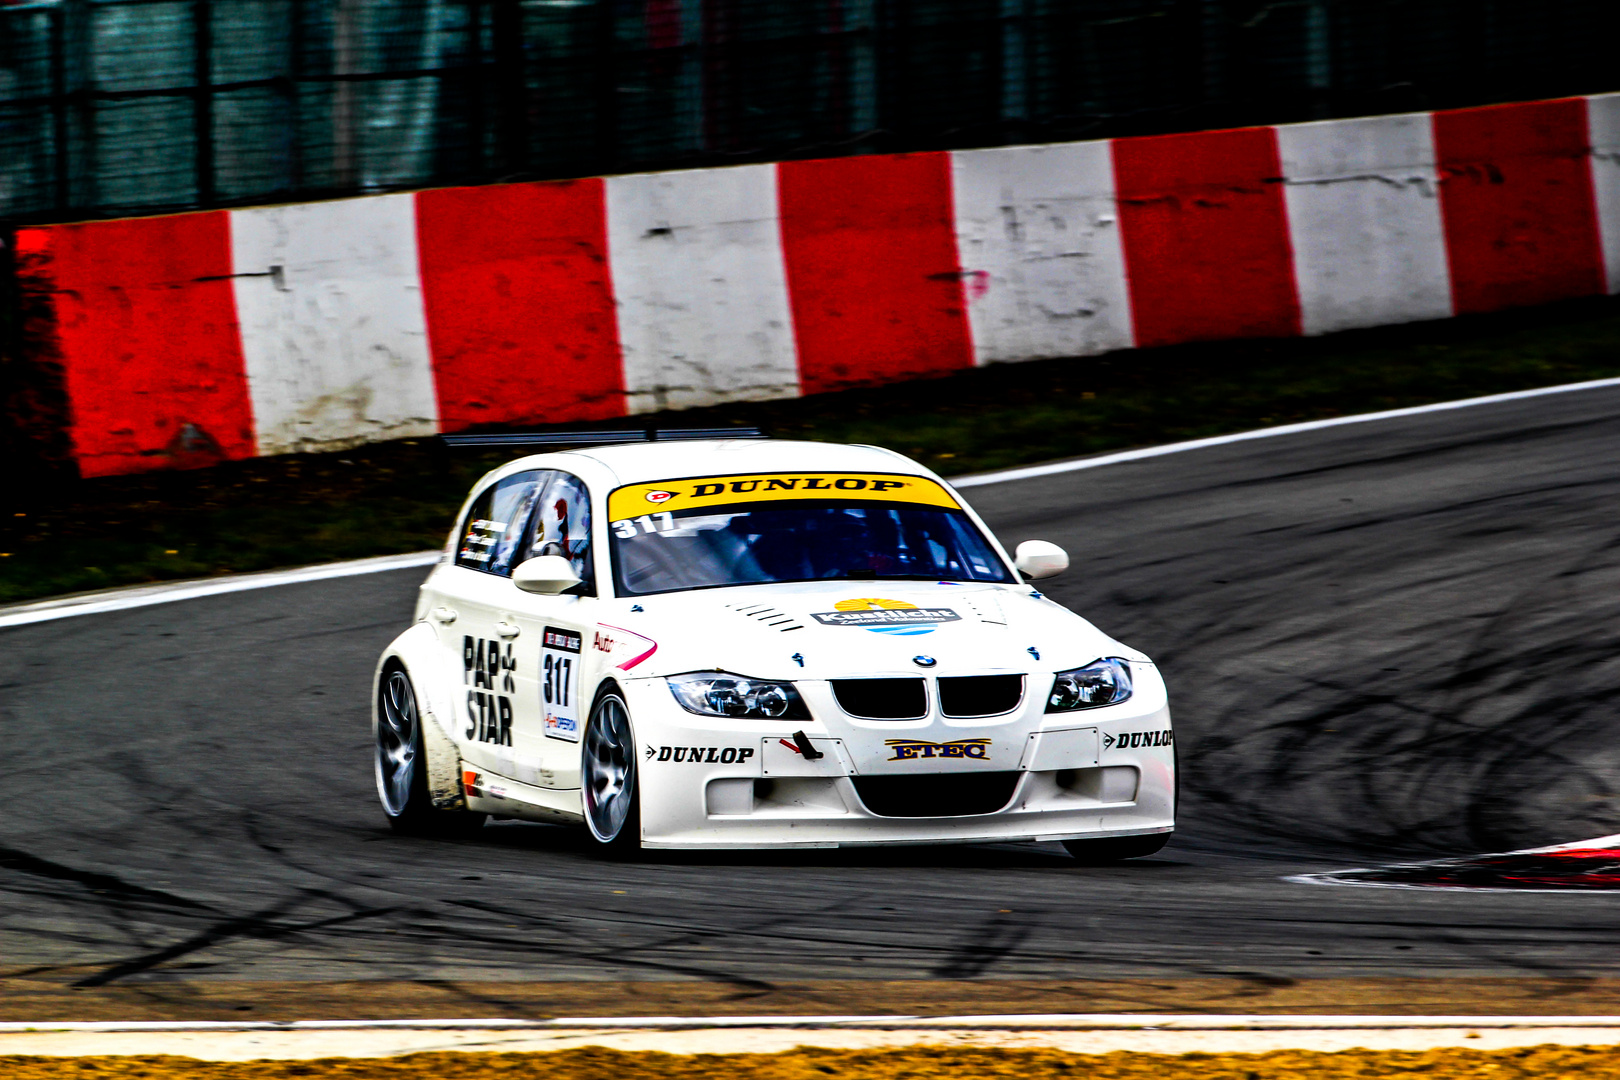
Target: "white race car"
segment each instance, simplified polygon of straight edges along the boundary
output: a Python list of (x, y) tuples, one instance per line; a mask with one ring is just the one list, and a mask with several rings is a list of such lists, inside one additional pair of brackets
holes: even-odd
[(911, 843), (1058, 840), (1087, 862), (1144, 856), (1162, 848), (1175, 827), (1176, 763), (1165, 685), (1151, 661), (1022, 582), (1062, 572), (1069, 560), (1054, 544), (1026, 540), (1011, 560), (972, 510), (942, 478), (901, 455), (875, 447), (726, 438), (616, 445), (523, 457), (483, 477), (462, 510), (445, 555), (421, 586), (414, 624), (385, 649), (376, 672), (374, 710), (376, 786), (389, 821), (400, 831), (457, 831), (493, 817), (584, 824), (596, 841), (614, 848), (759, 848)]

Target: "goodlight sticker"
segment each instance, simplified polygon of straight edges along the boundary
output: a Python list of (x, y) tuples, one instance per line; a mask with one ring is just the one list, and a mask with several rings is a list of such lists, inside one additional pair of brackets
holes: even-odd
[(619, 521), (658, 511), (677, 511), (736, 504), (796, 500), (843, 500), (892, 502), (960, 509), (959, 503), (935, 480), (902, 474), (836, 473), (753, 474), (711, 477), (627, 486), (610, 493), (608, 504), (610, 521)]

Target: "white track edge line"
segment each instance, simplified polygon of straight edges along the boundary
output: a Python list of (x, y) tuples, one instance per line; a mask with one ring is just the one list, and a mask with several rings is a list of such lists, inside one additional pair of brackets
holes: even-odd
[(1557, 1028), (1620, 1029), (1620, 1016), (1451, 1016), (1308, 1015), (1298, 1014), (1040, 1014), (926, 1017), (896, 1015), (689, 1017), (584, 1017), (543, 1020), (509, 1019), (314, 1020), (304, 1021), (81, 1021), (0, 1023), (0, 1034), (67, 1032), (275, 1032), (379, 1030), (610, 1030), (777, 1029), (997, 1030), (1325, 1031), (1329, 1030), (1538, 1029)]
[[(294, 569), (167, 584), (128, 587), (0, 608), (0, 629), (82, 615), (106, 613), (242, 591), (431, 565), (441, 557), (438, 550), (324, 564)], [(1593, 389), (1620, 387), (1620, 378), (1606, 378), (1396, 409), (1309, 421), (1038, 465), (964, 476), (948, 481), (956, 489), (979, 487), (1096, 468), (1247, 441), (1284, 436), (1332, 428)]]
[(1620, 387), (1620, 378), (1607, 378), (1382, 411), (1308, 421), (1040, 465), (1014, 468), (949, 480), (952, 486), (960, 489), (1015, 481), (1095, 468), (1246, 441), (1276, 437), (1337, 427), (1413, 416), (1593, 389)]
[(0, 608), (0, 629), (76, 616), (113, 612), (160, 604), (284, 585), (318, 581), (433, 565), (441, 556), (439, 550), (370, 558), (258, 573), (153, 585), (136, 586)]

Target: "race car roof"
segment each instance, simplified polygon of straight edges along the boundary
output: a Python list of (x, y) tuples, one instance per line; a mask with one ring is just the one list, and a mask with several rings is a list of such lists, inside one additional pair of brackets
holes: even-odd
[(567, 454), (588, 457), (611, 469), (621, 485), (713, 475), (814, 470), (897, 473), (926, 476), (928, 471), (902, 455), (879, 447), (787, 440), (735, 439), (731, 440), (679, 441), (627, 444), (573, 451)]

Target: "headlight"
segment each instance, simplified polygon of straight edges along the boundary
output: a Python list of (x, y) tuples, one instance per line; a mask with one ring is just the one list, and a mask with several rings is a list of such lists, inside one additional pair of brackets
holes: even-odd
[(1046, 711), (1051, 713), (1086, 709), (1119, 703), (1129, 698), (1132, 693), (1132, 680), (1128, 662), (1117, 658), (1104, 658), (1080, 668), (1057, 673), (1049, 696)]
[(697, 672), (667, 677), (667, 682), (678, 703), (687, 711), (701, 715), (736, 718), (793, 720), (810, 719), (810, 714), (792, 683), (759, 680), (715, 672)]

